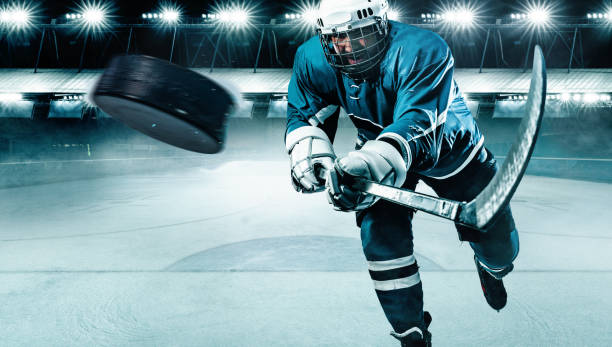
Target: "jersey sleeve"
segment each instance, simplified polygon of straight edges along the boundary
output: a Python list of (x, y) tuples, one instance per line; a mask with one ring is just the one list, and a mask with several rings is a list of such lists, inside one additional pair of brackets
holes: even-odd
[[(288, 91), (287, 124), (286, 135), (294, 130), (303, 126), (310, 126), (308, 120), (322, 110), (331, 104), (325, 98), (324, 92), (319, 92), (313, 82), (315, 82), (317, 71), (310, 65), (305, 56), (303, 47), (299, 48), (295, 56), (292, 76), (289, 84)], [(337, 128), (338, 116), (339, 112), (335, 112), (332, 116), (319, 126), (326, 132), (329, 138), (333, 140)]]
[(453, 78), (454, 70), (454, 59), (448, 46), (444, 45), (446, 52), (442, 51), (442, 58), (432, 59), (431, 63), (427, 62), (421, 67), (413, 66), (404, 73), (398, 73), (396, 90), (397, 96), (392, 123), (382, 131), (378, 139), (390, 142), (400, 149), (408, 167), (413, 171), (423, 171), (434, 167), (439, 157), (443, 130), (447, 111), (453, 98), (454, 82)]

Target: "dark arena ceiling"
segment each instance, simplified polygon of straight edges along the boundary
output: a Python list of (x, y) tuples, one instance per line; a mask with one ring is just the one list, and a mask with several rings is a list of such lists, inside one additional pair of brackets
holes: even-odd
[[(113, 55), (129, 52), (169, 59), (178, 64), (191, 67), (262, 68), (291, 68), (294, 52), (302, 42), (316, 33), (309, 19), (310, 10), (316, 7), (315, 1), (186, 1), (175, 2), (139, 1), (85, 1), (31, 1), (3, 2), (0, 8), (0, 68), (76, 68), (83, 69), (102, 68)], [(474, 4), (460, 5), (456, 2), (412, 1), (391, 1), (394, 19), (435, 31), (445, 38), (453, 50), (458, 68), (523, 68), (532, 45), (539, 44), (544, 48), (549, 66), (560, 68), (575, 68), (610, 68), (612, 64), (606, 52), (612, 52), (612, 6), (600, 1), (555, 1), (543, 2), (515, 1), (480, 1)]]

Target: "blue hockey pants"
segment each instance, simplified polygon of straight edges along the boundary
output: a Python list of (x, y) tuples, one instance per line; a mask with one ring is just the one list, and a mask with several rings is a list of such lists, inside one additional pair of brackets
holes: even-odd
[[(413, 254), (413, 246), (412, 221), (414, 210), (382, 200), (371, 207), (357, 213), (357, 223), (361, 230), (361, 239), (369, 270), (380, 303), (395, 332), (402, 333), (413, 327), (425, 328), (423, 320), (423, 292), (416, 259)], [(428, 185), (441, 197), (459, 201), (470, 201), (482, 191), (496, 173), (497, 167), (494, 156), (484, 148), (461, 172), (447, 179), (438, 180), (415, 174), (409, 174), (403, 188), (414, 190), (420, 179)], [(484, 234), (462, 226), (456, 226), (459, 234), (477, 234), (481, 238), (476, 242), (469, 242), (477, 258), (489, 268), (500, 269), (510, 265), (518, 255), (519, 248), (518, 233), (515, 227), (510, 207), (506, 206), (503, 212), (499, 214)]]

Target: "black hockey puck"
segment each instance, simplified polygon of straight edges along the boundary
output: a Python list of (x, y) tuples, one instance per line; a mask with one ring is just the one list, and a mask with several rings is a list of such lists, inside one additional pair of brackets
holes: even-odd
[(224, 86), (198, 73), (156, 58), (138, 55), (126, 55), (113, 58), (95, 87), (91, 98), (96, 105), (114, 118), (147, 135), (163, 142), (191, 151), (210, 154), (219, 152), (224, 146), (226, 120), (238, 102), (233, 94)]

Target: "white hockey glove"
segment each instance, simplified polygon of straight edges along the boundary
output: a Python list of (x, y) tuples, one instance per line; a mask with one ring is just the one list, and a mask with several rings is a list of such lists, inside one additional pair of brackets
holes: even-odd
[(353, 190), (349, 187), (352, 178), (358, 177), (384, 184), (401, 187), (406, 179), (408, 168), (402, 156), (397, 149), (387, 142), (375, 140), (367, 142), (360, 150), (349, 152), (347, 156), (337, 159), (334, 166), (335, 170), (329, 172), (326, 181), (328, 200), (338, 211), (358, 211), (366, 209), (377, 202), (379, 198)]
[(311, 193), (323, 191), (325, 188), (325, 184), (324, 180), (317, 177), (317, 172), (321, 170), (326, 171), (332, 170), (334, 165), (335, 155), (332, 144), (325, 132), (321, 129), (313, 126), (303, 126), (289, 133), (286, 138), (286, 148), (289, 155), (290, 155), (292, 183), (296, 191), (304, 193)]

